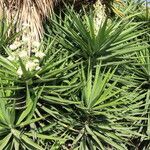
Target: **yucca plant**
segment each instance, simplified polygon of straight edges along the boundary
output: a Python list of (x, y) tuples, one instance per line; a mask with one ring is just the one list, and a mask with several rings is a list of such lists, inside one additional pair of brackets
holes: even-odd
[(61, 21), (57, 21), (57, 19), (54, 19), (52, 23), (53, 23), (53, 27), (52, 27), (54, 34), (58, 36), (58, 43), (63, 47), (70, 52), (78, 52), (76, 56), (81, 58), (81, 57), (85, 60), (89, 59), (90, 57), (93, 62), (97, 59), (104, 60), (108, 63), (113, 62), (120, 61), (120, 59), (119, 58), (128, 53), (132, 53), (136, 51), (139, 51), (147, 47), (143, 40), (139, 42), (135, 40), (138, 37), (144, 34), (146, 31), (145, 29), (141, 30), (138, 30), (140, 26), (143, 26), (143, 23), (135, 22), (130, 21), (130, 17), (125, 18), (118, 21), (117, 20), (111, 21), (108, 19), (101, 21), (99, 26), (97, 29), (94, 20), (94, 16), (92, 12), (89, 14), (85, 13), (83, 17), (82, 17), (74, 11), (68, 8), (67, 12), (65, 15), (65, 19)]
[[(149, 128), (150, 124), (149, 115), (150, 106), (149, 97), (150, 92), (149, 87), (149, 76), (150, 78), (149, 71), (149, 57), (150, 59), (149, 49), (145, 49), (144, 51), (138, 52), (129, 59), (133, 60), (129, 63), (131, 64), (126, 64), (123, 69), (125, 74), (122, 77), (121, 82), (126, 84), (126, 85), (130, 86), (130, 91), (135, 90), (142, 95), (143, 94), (145, 94), (145, 98), (144, 96), (141, 100), (142, 101), (145, 103), (145, 106), (141, 108), (142, 113), (141, 116), (147, 117), (147, 120), (141, 121), (138, 122), (143, 126), (139, 127), (139, 132), (144, 134), (148, 136), (149, 138), (149, 133), (150, 129)], [(144, 140), (138, 139), (137, 143), (139, 143), (138, 145), (139, 149), (140, 147), (143, 149), (147, 149), (149, 148), (149, 144), (148, 139), (146, 140)]]
[[(5, 48), (6, 52), (5, 52), (8, 57), (4, 56), (0, 56), (0, 67), (1, 95), (0, 97), (2, 102), (1, 105), (1, 110), (0, 114), (1, 118), (0, 129), (0, 149), (13, 149), (17, 150), (22, 149), (49, 149), (50, 145), (45, 145), (42, 140), (53, 143), (58, 140), (59, 142), (64, 141), (64, 137), (60, 138), (55, 132), (51, 132), (54, 136), (50, 136), (49, 132), (43, 135), (43, 132), (50, 129), (45, 130), (46, 127), (50, 125), (52, 115), (58, 113), (52, 109), (50, 105), (54, 103), (65, 103), (66, 101), (71, 104), (74, 104), (75, 102), (65, 100), (63, 97), (60, 101), (60, 95), (66, 95), (72, 91), (75, 91), (80, 84), (76, 82), (76, 74), (78, 74), (78, 61), (74, 65), (71, 59), (73, 55), (69, 55), (65, 52), (60, 49), (56, 51), (52, 46), (54, 41), (46, 44), (48, 46), (44, 46), (45, 54), (40, 50), (28, 58), (27, 51), (17, 51), (13, 52), (9, 49)], [(45, 112), (47, 105), (50, 113)], [(40, 96), (42, 92), (42, 99)], [(32, 134), (33, 131), (36, 134)]]
[[(90, 149), (96, 149), (100, 150), (111, 149), (123, 150), (128, 149), (128, 146), (135, 148), (129, 140), (133, 137), (138, 137), (142, 136), (144, 139), (144, 136), (140, 135), (137, 130), (139, 124), (133, 124), (139, 120), (143, 120), (147, 119), (139, 115), (143, 112), (139, 109), (143, 106), (143, 101), (140, 100), (146, 95), (144, 94), (140, 95), (135, 92), (130, 93), (126, 93), (127, 87), (119, 88), (117, 86), (117, 81), (113, 82), (112, 78), (114, 74), (115, 70), (110, 69), (107, 71), (102, 69), (103, 67), (98, 63), (95, 68), (89, 66), (88, 70), (82, 68), (81, 78), (83, 85), (76, 94), (71, 94), (71, 97), (69, 99), (77, 103), (70, 106), (65, 106), (64, 108), (65, 110), (60, 118), (57, 118), (58, 123), (62, 128), (58, 127), (58, 131), (68, 139), (63, 145), (63, 147), (80, 150)], [(71, 103), (66, 101), (66, 105)]]
[[(135, 16), (134, 16), (132, 21), (137, 22), (141, 22), (145, 23), (141, 26), (139, 30), (147, 29), (147, 32), (138, 38), (146, 43), (148, 47), (139, 52), (137, 52), (133, 55), (128, 55), (126, 56), (126, 60), (130, 60), (130, 63), (128, 63), (121, 68), (120, 67), (120, 72), (122, 76), (122, 77), (120, 81), (121, 84), (125, 84), (129, 86), (130, 86), (130, 91), (132, 91), (134, 89), (136, 89), (140, 94), (145, 93), (145, 97), (142, 99), (140, 100), (143, 101), (145, 103), (145, 107), (142, 108), (143, 113), (141, 115), (147, 117), (148, 120), (143, 121), (139, 121), (139, 122), (142, 126), (139, 128), (139, 132), (144, 133), (144, 134), (149, 136), (149, 62), (149, 46), (150, 48), (149, 41), (149, 37), (150, 39), (149, 33), (150, 29), (149, 28), (149, 17), (148, 13), (150, 8), (149, 7), (147, 3), (145, 5), (145, 1), (138, 1), (137, 3), (133, 1), (134, 2), (129, 1), (132, 3), (129, 3), (130, 7), (129, 11), (130, 9), (134, 10), (134, 12), (128, 12), (130, 13), (134, 13), (138, 12), (139, 13)], [(149, 149), (149, 138), (146, 140), (141, 139), (137, 139), (133, 142), (137, 143), (137, 147), (140, 149)], [(123, 72), (126, 74), (122, 75), (122, 73)]]
[[(33, 129), (35, 125), (33, 124), (36, 123), (36, 122), (46, 118), (46, 116), (34, 118), (34, 120), (29, 114), (29, 108), (31, 111), (31, 101), (32, 101), (29, 95), (27, 97), (28, 105), (27, 103), (27, 108), (25, 111), (19, 112), (16, 109), (15, 103), (16, 99), (14, 98), (7, 98), (8, 94), (6, 96), (6, 91), (5, 91), (2, 89), (1, 88), (0, 94), (1, 98), (0, 111), (0, 149), (13, 150), (13, 149), (17, 150), (22, 149), (43, 149), (42, 147), (35, 143), (38, 142), (32, 138), (33, 139), (29, 138), (33, 136), (32, 135), (30, 132), (31, 128)], [(12, 105), (9, 105), (10, 101), (13, 101)]]

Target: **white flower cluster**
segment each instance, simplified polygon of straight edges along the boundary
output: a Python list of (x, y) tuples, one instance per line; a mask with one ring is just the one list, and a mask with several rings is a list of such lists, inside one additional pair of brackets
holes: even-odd
[[(30, 42), (30, 38), (26, 36), (23, 36), (22, 38), (22, 42), (20, 41), (16, 41), (8, 47), (12, 50), (16, 50), (17, 49), (23, 45), (29, 42)], [(32, 44), (33, 48), (36, 49), (40, 47), (40, 43), (36, 41), (35, 40)]]
[(23, 44), (17, 41), (14, 42), (14, 43), (9, 46), (9, 47), (11, 50), (15, 50), (21, 46)]
[(96, 35), (98, 32), (100, 27), (103, 23), (106, 17), (105, 10), (105, 6), (100, 3), (102, 2), (98, 1), (94, 4), (94, 19), (95, 33)]
[[(15, 50), (15, 51), (12, 52), (7, 58), (8, 60), (12, 62), (17, 62), (15, 63), (19, 64), (19, 59), (20, 57), (23, 62), (25, 66), (27, 72), (28, 71), (30, 72), (34, 70), (39, 70), (40, 68), (39, 64), (41, 59), (44, 59), (42, 58), (46, 55), (41, 51), (37, 50), (34, 50), (34, 53), (31, 55), (28, 50), (21, 50), (20, 52), (20, 49), (16, 50), (19, 46), (20, 46), (20, 44), (16, 42), (15, 42), (9, 47), (11, 50)], [(20, 78), (23, 74), (23, 72), (21, 66), (18, 66), (17, 73)], [(37, 47), (38, 45), (39, 47), (39, 43), (35, 43)]]

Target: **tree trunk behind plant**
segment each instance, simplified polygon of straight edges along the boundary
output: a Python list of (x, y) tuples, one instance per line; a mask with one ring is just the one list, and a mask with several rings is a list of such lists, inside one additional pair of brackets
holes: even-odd
[(0, 21), (3, 15), (3, 13), (2, 4), (0, 2)]
[[(3, 5), (4, 7), (5, 15), (8, 21), (8, 23), (11, 22), (13, 22), (16, 27), (16, 32), (23, 30), (23, 33), (19, 40), (22, 40), (28, 43), (30, 51), (32, 48), (32, 43), (36, 41), (38, 42), (42, 39), (43, 33), (43, 25), (42, 25), (44, 18), (50, 14), (53, 10), (54, 5), (54, 1), (52, 0), (0, 0), (0, 4), (2, 8)], [(55, 0), (55, 4), (57, 1), (58, 0)], [(1, 11), (1, 8), (0, 9)]]

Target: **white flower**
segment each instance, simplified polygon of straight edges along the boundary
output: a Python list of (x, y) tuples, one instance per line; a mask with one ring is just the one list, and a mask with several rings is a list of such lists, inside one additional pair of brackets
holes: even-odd
[(14, 50), (21, 46), (21, 43), (16, 41), (17, 42), (15, 42), (8, 47), (12, 50)]
[(41, 68), (42, 67), (38, 66), (34, 69), (36, 70), (40, 70)]
[(39, 51), (37, 52), (36, 52), (35, 56), (41, 58), (42, 59), (45, 55), (43, 52)]
[(7, 57), (8, 60), (13, 61), (15, 60), (15, 56), (11, 55)]
[(16, 45), (12, 44), (8, 47), (12, 50), (14, 50), (18, 48)]
[(39, 63), (39, 60), (38, 59), (34, 59), (33, 62), (35, 63)]
[(28, 55), (27, 51), (23, 50), (24, 51), (20, 51), (18, 54), (18, 55), (20, 58), (24, 58), (28, 56)]
[(36, 48), (32, 48), (32, 52), (34, 53), (38, 52), (38, 49)]
[(19, 76), (20, 78), (23, 74), (21, 67), (19, 67), (17, 71), (17, 73)]
[(32, 61), (28, 61), (26, 64), (26, 70), (31, 71), (35, 69), (38, 65), (38, 64)]
[(97, 1), (94, 5), (94, 10), (95, 8), (94, 13), (94, 19), (95, 33), (96, 35), (98, 33), (99, 29), (103, 23), (106, 18), (105, 9), (103, 5), (102, 5), (100, 1)]
[(33, 46), (38, 48), (40, 46), (40, 42), (34, 41), (33, 44)]
[(30, 41), (30, 38), (26, 36), (24, 36), (23, 38), (22, 36), (22, 41), (26, 43)]

